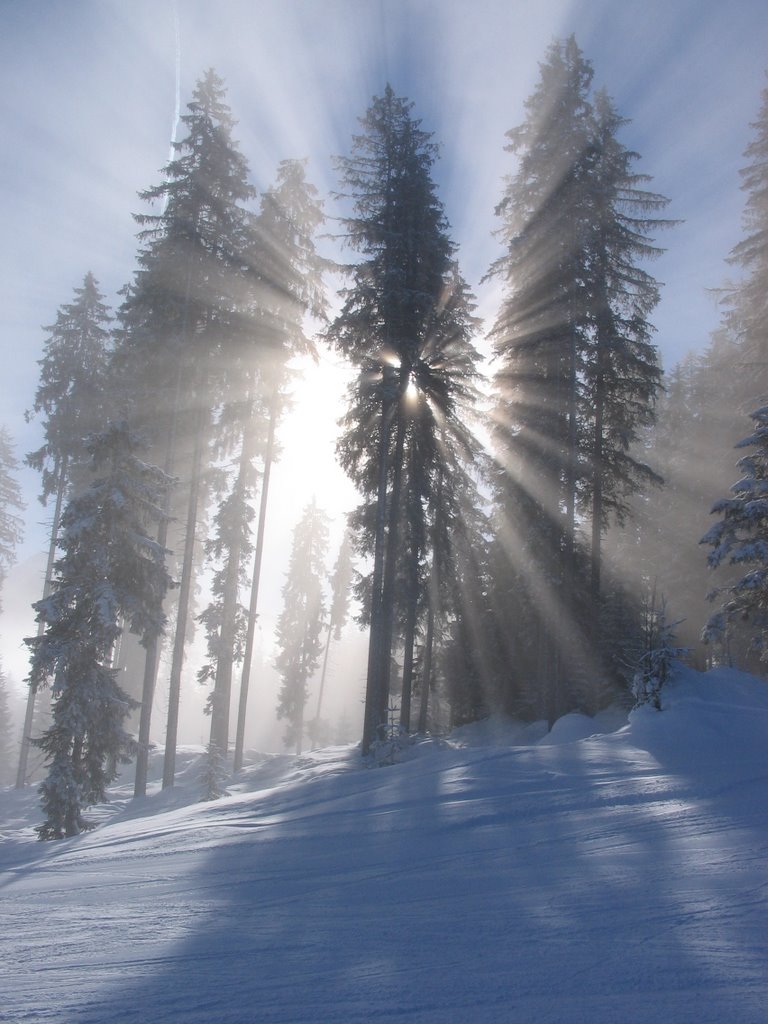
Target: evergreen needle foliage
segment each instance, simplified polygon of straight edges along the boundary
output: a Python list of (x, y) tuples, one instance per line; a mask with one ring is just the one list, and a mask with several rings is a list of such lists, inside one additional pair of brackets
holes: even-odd
[(82, 495), (71, 500), (62, 516), (61, 557), (56, 564), (52, 594), (34, 606), (46, 631), (26, 641), (32, 652), (29, 682), (35, 688), (50, 684), (53, 698), (53, 724), (36, 743), (46, 754), (48, 774), (40, 789), (46, 820), (37, 830), (41, 840), (73, 836), (89, 826), (83, 817), (84, 808), (106, 799), (106, 787), (116, 777), (118, 766), (135, 750), (132, 738), (122, 726), (134, 703), (120, 686), (111, 658), (124, 625), (145, 643), (164, 628), (163, 601), (170, 580), (165, 568), (165, 552), (146, 532), (160, 520), (167, 481), (161, 472), (138, 459), (139, 441), (123, 422), (90, 439), (87, 445), (96, 479)]

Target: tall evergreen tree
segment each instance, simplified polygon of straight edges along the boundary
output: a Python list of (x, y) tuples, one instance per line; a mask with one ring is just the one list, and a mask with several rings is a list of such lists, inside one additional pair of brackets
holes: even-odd
[[(253, 195), (246, 162), (233, 139), (234, 120), (226, 103), (223, 81), (210, 69), (198, 83), (182, 120), (187, 135), (176, 146), (176, 156), (164, 169), (164, 181), (141, 194), (146, 201), (161, 203), (161, 212), (138, 215), (143, 247), (139, 254), (139, 269), (120, 312), (122, 330), (116, 366), (131, 384), (127, 399), (138, 422), (146, 422), (155, 440), (166, 449), (159, 460), (168, 472), (183, 478), (180, 539), (182, 551), (170, 680), (163, 786), (173, 785), (181, 680), (197, 554), (195, 544), (196, 528), (203, 512), (203, 481), (213, 423), (212, 415), (228, 383), (234, 385), (240, 375), (243, 333), (249, 328), (244, 306), (249, 279), (246, 252), (250, 242), (246, 204)], [(140, 753), (145, 764), (157, 652), (150, 648), (145, 672)]]
[[(43, 592), (43, 598), (48, 596), (55, 557), (61, 512), (65, 501), (82, 486), (88, 461), (84, 438), (103, 425), (106, 405), (107, 373), (111, 342), (110, 336), (111, 316), (93, 275), (88, 271), (81, 287), (75, 289), (73, 301), (60, 307), (53, 325), (45, 328), (48, 333), (40, 366), (40, 376), (33, 406), (27, 417), (43, 416), (44, 444), (26, 457), (27, 464), (42, 473), (41, 503), (45, 504), (53, 496), (54, 507)], [(30, 738), (33, 725), (36, 695), (34, 687), (30, 687), (20, 750), (17, 787), (24, 787), (26, 780)]]
[[(441, 316), (456, 318), (456, 306), (445, 301), (446, 295), (466, 295), (462, 288), (451, 287), (455, 271), (447, 223), (431, 175), (437, 147), (412, 114), (412, 104), (396, 95), (388, 85), (383, 96), (375, 98), (362, 121), (362, 134), (354, 136), (351, 155), (338, 161), (344, 193), (352, 204), (352, 213), (344, 219), (347, 240), (363, 257), (351, 270), (351, 285), (343, 293), (343, 308), (328, 332), (331, 340), (361, 371), (353, 389), (340, 450), (341, 461), (366, 497), (367, 508), (361, 508), (357, 521), (369, 531), (365, 545), (374, 557), (369, 593), (370, 638), (363, 747), (366, 753), (379, 728), (386, 722), (395, 619), (398, 564), (403, 529), (402, 508), (414, 514), (418, 503), (409, 489), (417, 480), (416, 461), (410, 459), (409, 446), (415, 436), (408, 412), (409, 394), (423, 392), (428, 402), (450, 401), (449, 392), (424, 389), (430, 378), (429, 346), (439, 331)], [(464, 323), (467, 327), (472, 315), (463, 308)]]
[[(591, 97), (592, 68), (572, 37), (549, 48), (536, 89), (527, 102), (525, 123), (508, 133), (510, 149), (520, 160), (498, 208), (505, 251), (490, 271), (504, 281), (505, 298), (492, 333), (497, 361), (494, 439), (500, 469), (495, 482), (502, 545), (518, 562), (512, 571), (525, 577), (525, 592), (535, 605), (538, 660), (533, 673), (547, 697), (550, 719), (578, 701), (595, 710), (597, 694), (588, 692), (588, 679), (599, 677), (602, 537), (610, 521), (625, 522), (632, 493), (660, 479), (633, 450), (644, 426), (651, 422), (662, 375), (648, 317), (658, 299), (658, 285), (639, 263), (657, 253), (649, 232), (668, 223), (653, 216), (668, 200), (641, 187), (650, 179), (633, 171), (637, 155), (619, 143), (618, 132), (625, 123), (603, 91)], [(591, 536), (587, 544), (577, 530), (579, 511), (591, 520)]]
[(330, 579), (331, 597), (315, 715), (307, 727), (311, 742), (316, 744), (323, 728), (321, 724), (321, 714), (332, 639), (340, 640), (342, 631), (348, 620), (354, 567), (352, 540), (348, 529), (344, 535)]
[(45, 329), (48, 333), (40, 366), (40, 377), (33, 406), (27, 417), (43, 416), (44, 443), (38, 450), (27, 455), (26, 462), (42, 474), (41, 502), (46, 503), (52, 495), (60, 502), (68, 493), (73, 477), (89, 463), (84, 439), (103, 424), (106, 405), (106, 381), (110, 347), (111, 315), (92, 273), (88, 271), (80, 288), (75, 288), (73, 302), (60, 306), (54, 323)]
[(563, 656), (573, 657), (580, 640), (577, 620), (575, 511), (579, 462), (579, 404), (582, 397), (581, 375), (586, 345), (588, 288), (585, 280), (588, 203), (586, 181), (593, 113), (588, 96), (594, 72), (572, 38), (553, 44), (540, 68), (540, 81), (526, 103), (526, 121), (508, 133), (508, 150), (518, 157), (518, 170), (509, 180), (497, 212), (503, 222), (499, 233), (506, 250), (490, 271), (501, 278), (506, 294), (492, 333), (497, 366), (493, 442), (502, 471), (497, 478), (498, 500), (503, 528), (505, 549), (520, 561), (537, 593), (538, 620), (536, 644), (541, 656), (536, 673), (541, 687), (552, 686), (557, 700)]
[(306, 178), (304, 160), (285, 160), (279, 165), (276, 183), (262, 197), (260, 209), (254, 225), (254, 242), (249, 254), (254, 290), (252, 296), (253, 326), (258, 374), (257, 390), (258, 402), (266, 420), (262, 462), (261, 492), (251, 575), (251, 592), (248, 610), (235, 740), (234, 767), (238, 771), (243, 762), (245, 727), (258, 607), (259, 588), (272, 464), (277, 456), (276, 429), (285, 404), (285, 391), (289, 360), (298, 354), (314, 354), (314, 346), (305, 333), (305, 321), (308, 316), (324, 320), (326, 305), (322, 276), (325, 264), (316, 251), (314, 237), (324, 218), (317, 190)]
[(37, 830), (41, 839), (56, 839), (77, 834), (88, 825), (81, 814), (86, 807), (106, 798), (106, 787), (116, 776), (118, 763), (134, 751), (131, 738), (122, 727), (132, 703), (119, 684), (111, 660), (124, 624), (145, 642), (163, 629), (162, 603), (170, 581), (164, 565), (165, 552), (147, 534), (161, 516), (166, 477), (137, 458), (138, 441), (124, 423), (113, 426), (87, 443), (96, 477), (88, 490), (70, 501), (62, 516), (62, 556), (56, 564), (52, 594), (34, 605), (45, 632), (27, 641), (32, 651), (29, 685), (37, 688), (50, 682), (53, 695), (53, 723), (37, 743), (46, 753), (49, 772), (40, 789), (46, 820)]
[(594, 620), (599, 619), (601, 586), (601, 537), (612, 517), (621, 525), (629, 512), (627, 497), (662, 481), (633, 451), (643, 428), (653, 422), (655, 401), (661, 385), (661, 369), (648, 317), (660, 298), (657, 282), (638, 264), (661, 253), (651, 242), (650, 232), (671, 223), (653, 216), (669, 202), (665, 198), (642, 187), (651, 179), (632, 170), (639, 157), (620, 143), (616, 134), (627, 121), (618, 115), (605, 91), (596, 96), (589, 174), (591, 231), (586, 266), (590, 287), (588, 318), (591, 345), (585, 367), (585, 394), (588, 400), (586, 450), (590, 464), (579, 495), (591, 518), (590, 584)]
[(752, 123), (753, 137), (745, 152), (747, 163), (741, 171), (742, 188), (746, 195), (743, 223), (744, 236), (730, 254), (730, 262), (744, 271), (744, 277), (732, 290), (726, 301), (725, 326), (738, 341), (742, 351), (741, 365), (746, 372), (742, 376), (742, 391), (747, 410), (763, 405), (768, 391), (768, 310), (765, 299), (768, 276), (768, 87), (762, 93), (760, 109), (756, 121)]
[(731, 488), (731, 497), (716, 502), (712, 511), (723, 518), (705, 534), (702, 542), (713, 546), (707, 562), (713, 567), (730, 564), (735, 575), (717, 588), (713, 596), (721, 599), (721, 608), (710, 620), (705, 631), (707, 637), (726, 643), (734, 624), (740, 620), (747, 622), (753, 645), (765, 662), (768, 648), (768, 523), (768, 408), (768, 310), (765, 299), (768, 289), (768, 89), (764, 89), (758, 118), (752, 125), (754, 135), (745, 153), (748, 162), (742, 171), (742, 186), (747, 196), (743, 219), (744, 237), (731, 253), (730, 261), (744, 270), (744, 277), (727, 295), (724, 327), (738, 346), (741, 364), (749, 368), (737, 385), (743, 396), (760, 404), (751, 416), (754, 426), (751, 434), (736, 445), (740, 449), (751, 449), (738, 463), (743, 475)]
[(282, 594), (284, 605), (276, 627), (276, 635), (279, 651), (275, 665), (282, 679), (277, 712), (278, 718), (287, 720), (288, 726), (285, 737), (286, 744), (294, 744), (297, 755), (301, 753), (305, 726), (305, 708), (308, 697), (307, 685), (317, 666), (322, 648), (321, 635), (325, 614), (325, 607), (322, 583), (325, 573), (325, 560), (327, 555), (328, 527), (327, 517), (313, 501), (305, 510), (295, 530), (289, 567)]
[(713, 549), (708, 558), (709, 567), (715, 568), (723, 564), (748, 568), (744, 574), (713, 592), (712, 597), (720, 597), (722, 607), (709, 621), (705, 630), (705, 637), (727, 647), (727, 638), (734, 622), (749, 621), (753, 645), (764, 661), (768, 660), (768, 496), (768, 407), (764, 406), (753, 413), (754, 431), (738, 444), (737, 448), (751, 448), (755, 450), (740, 459), (738, 464), (743, 475), (731, 488), (732, 496), (716, 502), (711, 512), (722, 517), (702, 539), (702, 543), (710, 545)]

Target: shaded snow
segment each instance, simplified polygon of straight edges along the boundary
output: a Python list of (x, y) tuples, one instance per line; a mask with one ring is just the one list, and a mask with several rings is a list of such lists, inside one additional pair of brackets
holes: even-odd
[(336, 748), (303, 756), (262, 756), (229, 786), (230, 797), (195, 805), (197, 752), (188, 750), (179, 787), (132, 803), (118, 791), (115, 810), (96, 831), (68, 842), (34, 843), (34, 794), (3, 792), (0, 855), (0, 1017), (14, 1024), (144, 1024), (347, 1024), (379, 1020), (388, 1024), (580, 1024), (722, 1024), (763, 1024), (768, 1000), (768, 685), (735, 672), (683, 673), (664, 693), (664, 711), (636, 710), (624, 727), (568, 715), (542, 743), (541, 731), (496, 721), (465, 728), (447, 742), (421, 741), (400, 766), (367, 771), (354, 748)]

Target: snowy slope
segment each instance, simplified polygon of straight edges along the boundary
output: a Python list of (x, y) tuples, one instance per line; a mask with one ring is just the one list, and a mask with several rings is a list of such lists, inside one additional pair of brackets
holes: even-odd
[(731, 671), (701, 676), (685, 670), (667, 693), (664, 712), (637, 711), (623, 729), (588, 736), (603, 724), (570, 715), (547, 736), (495, 723), (460, 730), (449, 742), (423, 742), (402, 765), (375, 770), (361, 768), (355, 750), (338, 748), (303, 757), (269, 756), (247, 770), (232, 795), (214, 803), (177, 806), (191, 795), (186, 786), (122, 807), (93, 833), (63, 843), (35, 843), (29, 817), (32, 794), (0, 795), (0, 1019), (15, 1024), (139, 1024), (313, 1024), (323, 1022), (566, 1024), (765, 1024), (768, 1013), (768, 685)]

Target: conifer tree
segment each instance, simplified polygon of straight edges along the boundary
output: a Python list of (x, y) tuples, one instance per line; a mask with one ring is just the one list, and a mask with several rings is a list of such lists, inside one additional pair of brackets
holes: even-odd
[(305, 708), (308, 697), (307, 685), (317, 666), (322, 648), (321, 635), (325, 614), (325, 607), (322, 583), (325, 573), (328, 537), (328, 518), (313, 501), (306, 508), (295, 530), (289, 567), (283, 590), (283, 609), (276, 626), (276, 637), (279, 650), (275, 665), (282, 679), (277, 712), (278, 718), (287, 720), (286, 744), (294, 744), (296, 753), (301, 753), (305, 728)]
[[(164, 181), (141, 194), (146, 201), (161, 204), (161, 213), (140, 214), (136, 219), (142, 227), (138, 271), (122, 306), (116, 369), (131, 384), (126, 399), (133, 421), (145, 424), (162, 453), (159, 459), (168, 473), (183, 479), (179, 494), (181, 564), (171, 666), (163, 786), (173, 785), (181, 680), (196, 562), (195, 531), (204, 509), (203, 490), (215, 410), (228, 386), (239, 383), (244, 339), (250, 327), (245, 308), (250, 275), (246, 253), (251, 242), (246, 204), (255, 193), (248, 181), (248, 167), (233, 138), (234, 121), (225, 99), (224, 82), (210, 69), (198, 82), (182, 120), (187, 135), (175, 145), (176, 155), (164, 169)], [(149, 647), (143, 690), (139, 781), (143, 776), (158, 652)]]
[(707, 561), (712, 569), (723, 564), (750, 568), (735, 580), (715, 590), (711, 597), (721, 599), (721, 608), (709, 621), (705, 629), (705, 638), (724, 643), (734, 622), (749, 621), (754, 648), (760, 652), (762, 660), (768, 660), (768, 526), (768, 413), (768, 406), (754, 411), (751, 417), (755, 424), (753, 433), (739, 443), (736, 448), (755, 448), (752, 452), (741, 458), (738, 463), (743, 475), (731, 488), (732, 497), (718, 500), (711, 511), (723, 518), (705, 534), (701, 542), (713, 547)]
[(348, 529), (344, 535), (330, 579), (331, 597), (316, 709), (314, 719), (306, 726), (311, 742), (315, 744), (321, 731), (321, 715), (330, 651), (331, 639), (340, 640), (342, 631), (348, 619), (352, 584), (354, 573), (354, 564), (351, 535)]
[[(407, 410), (409, 394), (422, 393), (431, 406), (447, 408), (453, 399), (448, 379), (430, 360), (430, 345), (441, 336), (441, 321), (463, 324), (454, 337), (465, 343), (472, 327), (468, 295), (455, 270), (447, 223), (431, 175), (437, 147), (412, 114), (412, 105), (387, 86), (383, 96), (376, 97), (361, 122), (362, 133), (353, 137), (352, 154), (338, 161), (345, 195), (352, 201), (352, 214), (344, 219), (349, 243), (363, 256), (361, 262), (351, 269), (351, 285), (343, 293), (344, 303), (327, 336), (359, 368), (359, 377), (350, 394), (350, 408), (345, 417), (346, 431), (339, 444), (340, 461), (367, 499), (355, 520), (367, 534), (360, 546), (374, 556), (366, 617), (371, 622), (363, 748), (365, 754), (379, 729), (387, 721), (399, 558), (405, 529), (402, 509), (414, 517), (419, 503), (409, 490), (418, 477), (431, 476), (408, 452), (415, 435)], [(418, 550), (409, 544), (413, 558), (418, 559)]]
[(738, 346), (740, 362), (747, 370), (737, 385), (744, 399), (759, 402), (758, 408), (752, 414), (753, 432), (737, 444), (737, 449), (751, 449), (738, 461), (742, 476), (731, 488), (731, 496), (715, 503), (712, 511), (723, 518), (705, 534), (701, 542), (713, 546), (707, 560), (711, 568), (731, 564), (736, 575), (718, 586), (712, 597), (720, 600), (721, 606), (705, 627), (705, 638), (727, 643), (734, 623), (746, 621), (753, 646), (764, 662), (768, 648), (768, 485), (768, 374), (768, 314), (765, 298), (768, 287), (768, 89), (764, 89), (758, 118), (752, 125), (754, 135), (745, 153), (748, 162), (742, 171), (742, 187), (747, 196), (743, 218), (744, 237), (731, 253), (730, 261), (744, 270), (744, 277), (727, 295), (724, 328)]
[(517, 534), (505, 542), (539, 592), (536, 648), (542, 654), (536, 673), (541, 687), (552, 686), (557, 700), (562, 659), (578, 647), (575, 514), (578, 471), (580, 380), (587, 342), (586, 224), (589, 208), (586, 184), (592, 117), (589, 91), (594, 73), (572, 37), (549, 48), (536, 89), (526, 102), (526, 121), (508, 133), (508, 150), (518, 157), (518, 171), (509, 181), (497, 211), (502, 221), (500, 236), (506, 250), (490, 271), (504, 282), (505, 298), (492, 332), (497, 368), (493, 441), (502, 472), (496, 477), (497, 499), (504, 530)]
[(315, 250), (314, 237), (324, 218), (317, 190), (306, 178), (305, 160), (285, 160), (279, 165), (276, 183), (262, 197), (260, 210), (254, 224), (254, 241), (249, 255), (254, 289), (252, 296), (252, 322), (256, 346), (257, 402), (265, 420), (260, 501), (255, 543), (243, 551), (243, 557), (253, 549), (250, 599), (248, 608), (234, 752), (234, 769), (239, 770), (243, 763), (245, 727), (258, 607), (259, 588), (272, 464), (277, 457), (276, 429), (286, 401), (284, 391), (289, 374), (287, 365), (292, 357), (301, 354), (314, 355), (314, 345), (305, 332), (305, 318), (325, 319), (326, 301), (322, 277), (325, 263)]
[[(33, 406), (27, 417), (43, 416), (44, 444), (26, 457), (27, 464), (42, 473), (41, 503), (45, 504), (53, 496), (54, 506), (42, 598), (48, 597), (57, 544), (60, 517), (64, 502), (82, 486), (88, 460), (85, 444), (85, 437), (103, 426), (106, 405), (107, 375), (111, 344), (111, 316), (92, 272), (87, 272), (81, 287), (75, 289), (73, 300), (59, 309), (54, 323), (45, 329), (48, 333), (40, 366), (40, 376)], [(36, 697), (34, 687), (30, 687), (20, 750), (17, 787), (25, 786), (31, 732), (34, 718)]]
[(29, 683), (36, 688), (50, 683), (53, 697), (53, 724), (36, 743), (46, 753), (48, 774), (40, 789), (46, 820), (37, 830), (41, 840), (74, 836), (89, 825), (82, 816), (85, 808), (106, 798), (106, 786), (116, 777), (118, 764), (128, 759), (134, 745), (122, 724), (133, 703), (119, 684), (111, 659), (124, 624), (144, 642), (164, 629), (162, 603), (170, 581), (164, 565), (165, 552), (148, 534), (162, 515), (166, 477), (138, 458), (139, 441), (124, 423), (112, 425), (87, 443), (95, 478), (89, 489), (69, 502), (62, 516), (61, 558), (56, 563), (52, 593), (34, 606), (45, 632), (27, 641), (32, 653)]
[(752, 123), (753, 137), (745, 152), (747, 163), (741, 171), (742, 189), (746, 195), (743, 222), (744, 238), (733, 248), (729, 262), (745, 271), (743, 279), (735, 285), (726, 299), (725, 325), (742, 350), (741, 366), (745, 371), (742, 376), (742, 392), (747, 410), (763, 405), (768, 394), (768, 311), (765, 300), (768, 277), (768, 87), (763, 90), (758, 118)]
[(594, 124), (588, 173), (591, 198), (591, 227), (587, 268), (591, 288), (588, 315), (590, 349), (585, 364), (585, 394), (588, 400), (585, 450), (590, 462), (579, 496), (591, 519), (590, 585), (594, 620), (599, 618), (601, 586), (601, 537), (612, 518), (622, 526), (629, 511), (628, 497), (662, 481), (633, 451), (643, 428), (653, 423), (655, 402), (661, 386), (661, 368), (648, 317), (659, 300), (658, 284), (638, 263), (655, 257), (662, 251), (652, 244), (650, 232), (672, 224), (653, 215), (666, 206), (669, 200), (642, 187), (651, 179), (632, 170), (639, 156), (620, 143), (616, 134), (627, 121), (619, 116), (607, 94), (602, 90), (595, 99)]
[[(633, 170), (637, 155), (618, 142), (618, 132), (625, 123), (604, 91), (591, 97), (592, 68), (572, 37), (549, 48), (536, 89), (527, 102), (525, 123), (508, 133), (510, 149), (520, 160), (498, 207), (505, 252), (491, 270), (504, 281), (505, 298), (492, 333), (497, 361), (494, 439), (501, 472), (495, 477), (499, 520), (507, 551), (514, 552), (536, 610), (536, 644), (540, 657), (534, 673), (540, 687), (549, 689), (550, 718), (578, 700), (596, 710), (597, 695), (584, 691), (588, 679), (599, 677), (602, 537), (610, 521), (625, 522), (631, 494), (660, 479), (632, 449), (652, 417), (662, 375), (648, 317), (658, 300), (658, 285), (639, 263), (658, 254), (649, 232), (668, 223), (654, 216), (668, 200), (643, 188), (649, 179)], [(579, 511), (592, 522), (589, 544), (577, 530)]]

